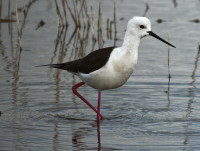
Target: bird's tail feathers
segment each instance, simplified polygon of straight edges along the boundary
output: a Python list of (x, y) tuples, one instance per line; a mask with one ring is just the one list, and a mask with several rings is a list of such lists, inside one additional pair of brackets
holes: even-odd
[(52, 68), (58, 68), (62, 65), (60, 64), (49, 64), (45, 65), (39, 65), (34, 67), (39, 67), (46, 66)]

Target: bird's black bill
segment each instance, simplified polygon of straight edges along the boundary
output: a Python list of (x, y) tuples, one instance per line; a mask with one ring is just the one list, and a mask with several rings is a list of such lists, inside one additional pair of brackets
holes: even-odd
[(164, 40), (160, 37), (151, 31), (148, 31), (149, 35), (150, 35), (165, 43), (175, 48), (177, 48), (175, 46), (171, 44)]

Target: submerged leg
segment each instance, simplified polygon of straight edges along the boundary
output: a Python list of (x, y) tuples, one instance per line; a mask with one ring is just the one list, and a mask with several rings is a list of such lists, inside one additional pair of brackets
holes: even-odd
[(101, 91), (99, 91), (98, 94), (98, 102), (97, 115), (97, 120), (99, 120), (100, 112), (100, 107), (101, 95)]
[[(77, 96), (83, 101), (91, 108), (98, 114), (96, 115), (99, 115), (101, 118), (102, 120), (104, 118), (103, 115), (100, 114), (100, 110), (99, 109), (99, 114), (98, 112), (95, 107), (94, 107), (82, 96), (78, 93), (77, 88), (78, 88), (86, 83), (82, 82), (81, 82), (77, 84), (72, 87), (72, 89), (73, 93)], [(98, 105), (99, 107), (101, 106), (99, 105)]]

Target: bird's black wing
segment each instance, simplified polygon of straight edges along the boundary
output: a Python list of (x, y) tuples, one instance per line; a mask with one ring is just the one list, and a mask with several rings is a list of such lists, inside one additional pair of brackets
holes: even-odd
[(105, 65), (109, 59), (111, 53), (115, 47), (109, 47), (100, 49), (97, 50), (92, 52), (86, 56), (84, 58), (68, 62), (59, 64), (41, 65), (44, 66), (49, 66), (49, 67), (61, 69), (66, 70), (70, 72), (77, 73), (79, 72), (87, 74), (94, 71), (99, 69)]

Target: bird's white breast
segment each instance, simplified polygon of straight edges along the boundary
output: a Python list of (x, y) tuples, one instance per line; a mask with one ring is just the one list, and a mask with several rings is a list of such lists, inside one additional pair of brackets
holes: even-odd
[(105, 66), (104, 66), (98, 70), (95, 71), (88, 74), (79, 73), (79, 77), (88, 85), (98, 90), (100, 90), (113, 89), (121, 86), (126, 82), (133, 72), (134, 69), (136, 64), (137, 64), (137, 54), (133, 54), (135, 55), (126, 52), (121, 49), (123, 48), (115, 48), (111, 54), (109, 59)]

